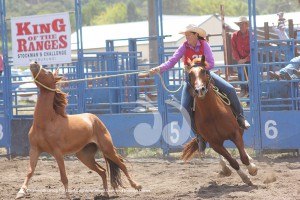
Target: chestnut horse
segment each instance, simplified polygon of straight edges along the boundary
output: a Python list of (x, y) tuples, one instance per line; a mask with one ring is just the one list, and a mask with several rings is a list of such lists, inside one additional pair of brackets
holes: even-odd
[[(249, 185), (252, 185), (250, 178), (243, 172), (238, 163), (230, 154), (223, 145), (225, 140), (230, 140), (235, 144), (238, 149), (242, 163), (246, 165), (250, 175), (255, 176), (258, 170), (256, 166), (251, 162), (252, 160), (245, 150), (244, 147), (243, 135), (244, 131), (239, 125), (231, 109), (230, 105), (225, 104), (222, 100), (213, 84), (209, 71), (205, 67), (209, 65), (205, 60), (205, 55), (200, 59), (198, 58), (193, 60), (187, 70), (189, 81), (191, 88), (189, 92), (194, 97), (195, 105), (195, 126), (198, 134), (199, 134), (209, 143), (210, 147), (216, 151), (220, 155), (220, 163), (222, 166), (223, 174), (227, 176), (231, 175), (231, 170), (226, 165), (224, 158), (230, 163), (231, 167), (235, 169), (244, 182)], [(181, 159), (186, 161), (192, 158), (198, 148), (197, 139), (195, 138), (184, 147)]]
[(20, 198), (27, 195), (27, 190), (30, 178), (32, 177), (38, 161), (39, 156), (42, 152), (46, 152), (50, 154), (56, 159), (59, 169), (62, 182), (64, 186), (66, 197), (70, 199), (68, 188), (68, 180), (66, 174), (64, 160), (64, 155), (71, 154), (75, 154), (78, 159), (86, 166), (100, 175), (103, 181), (104, 195), (108, 197), (108, 190), (106, 170), (95, 161), (95, 155), (98, 150), (102, 151), (106, 163), (110, 170), (110, 179), (111, 185), (115, 190), (119, 186), (124, 187), (122, 183), (120, 169), (122, 170), (133, 188), (140, 190), (143, 188), (132, 180), (122, 159), (117, 153), (112, 141), (111, 135), (103, 123), (93, 114), (87, 113), (72, 115), (67, 115), (65, 109), (68, 104), (67, 98), (67, 94), (56, 88), (56, 83), (60, 81), (62, 77), (57, 76), (57, 74), (43, 68), (36, 61), (29, 64), (35, 82), (40, 91), (35, 108), (33, 119), (33, 123), (28, 134), (30, 145), (29, 157), (30, 156), (28, 173), (21, 188), (18, 193), (16, 198)]

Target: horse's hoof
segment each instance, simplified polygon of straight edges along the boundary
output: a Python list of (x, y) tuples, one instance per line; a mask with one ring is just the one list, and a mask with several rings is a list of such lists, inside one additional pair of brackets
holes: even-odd
[(27, 190), (25, 188), (21, 188), (17, 194), (15, 199), (19, 199), (24, 197), (28, 195)]
[(247, 166), (248, 170), (248, 173), (252, 176), (256, 176), (258, 171), (258, 169), (253, 163), (249, 163), (251, 164)]
[(142, 186), (141, 185), (137, 185), (135, 188), (136, 190), (141, 191), (142, 190)]
[(66, 191), (66, 199), (72, 200), (71, 199), (71, 198), (68, 191), (67, 193)]
[(106, 190), (103, 194), (103, 195), (105, 198), (109, 198), (109, 195), (107, 191)]
[(249, 171), (249, 174), (252, 176), (256, 176), (258, 171), (258, 169), (256, 168), (253, 170)]
[(227, 177), (231, 176), (232, 172), (229, 167), (223, 167), (221, 173), (220, 171), (220, 175), (222, 175), (226, 177)]
[(255, 185), (251, 182), (253, 181), (251, 181), (247, 183), (249, 187), (250, 186), (254, 186)]

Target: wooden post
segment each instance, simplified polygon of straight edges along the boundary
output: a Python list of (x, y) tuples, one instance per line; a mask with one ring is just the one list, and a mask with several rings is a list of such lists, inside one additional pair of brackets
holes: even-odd
[(297, 39), (295, 38), (294, 37), (294, 30), (293, 23), (293, 19), (289, 19), (288, 22), (289, 36), (290, 40), (292, 38)]
[[(221, 20), (222, 22), (222, 36), (223, 40), (224, 54), (224, 64), (227, 65), (228, 65), (227, 54), (227, 49), (226, 34), (226, 26), (224, 20), (224, 5), (220, 5)], [(229, 73), (228, 68), (225, 68), (225, 79), (228, 80), (228, 75)]]
[(269, 31), (269, 27), (268, 22), (264, 22), (264, 36), (265, 40), (270, 40)]

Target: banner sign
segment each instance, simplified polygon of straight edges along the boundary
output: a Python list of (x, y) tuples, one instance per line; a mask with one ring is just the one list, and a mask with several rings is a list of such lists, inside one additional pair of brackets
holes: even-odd
[(30, 62), (34, 60), (42, 64), (50, 64), (71, 63), (71, 30), (69, 17), (69, 13), (56, 13), (52, 14), (33, 16), (17, 17), (11, 19), (12, 42), (12, 46), (13, 66), (28, 66)]

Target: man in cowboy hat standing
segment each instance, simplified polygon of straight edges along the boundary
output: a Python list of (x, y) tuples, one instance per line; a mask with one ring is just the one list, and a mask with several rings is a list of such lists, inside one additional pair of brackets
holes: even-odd
[[(239, 30), (233, 33), (231, 41), (233, 54), (234, 59), (239, 63), (237, 64), (249, 64), (250, 62), (250, 49), (249, 28), (249, 22), (246, 16), (241, 16), (237, 22), (234, 22), (239, 26)], [(248, 69), (245, 67), (239, 67), (238, 70), (238, 77), (240, 81), (249, 79), (248, 78)], [(247, 84), (241, 84), (240, 86), (241, 88), (240, 97), (248, 97), (249, 89)], [(243, 76), (244, 73), (244, 78)]]

